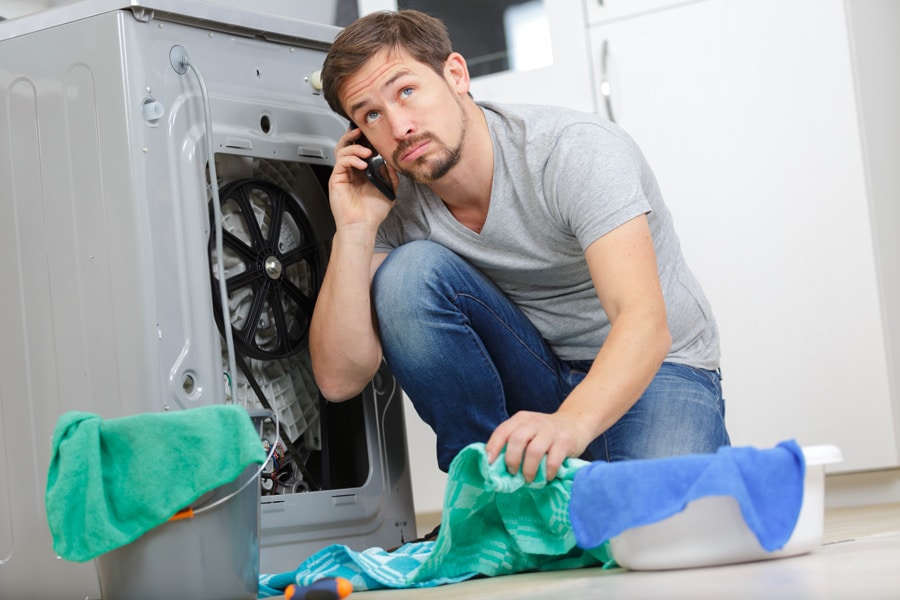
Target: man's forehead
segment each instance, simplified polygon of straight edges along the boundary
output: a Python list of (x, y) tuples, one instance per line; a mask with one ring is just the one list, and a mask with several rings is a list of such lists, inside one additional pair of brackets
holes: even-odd
[(400, 47), (396, 49), (385, 49), (380, 51), (367, 60), (360, 69), (348, 77), (340, 93), (349, 114), (364, 104), (369, 91), (381, 89), (404, 75), (420, 73), (423, 69), (430, 70), (429, 66), (417, 60)]

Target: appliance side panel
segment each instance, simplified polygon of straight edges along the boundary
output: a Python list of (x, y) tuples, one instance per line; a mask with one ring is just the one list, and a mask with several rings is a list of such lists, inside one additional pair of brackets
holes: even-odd
[[(60, 561), (53, 551), (44, 502), (53, 428), (60, 415), (71, 410), (90, 411), (109, 418), (128, 412), (137, 391), (147, 388), (147, 340), (142, 339), (139, 316), (143, 311), (140, 252), (134, 241), (135, 216), (128, 128), (124, 127), (123, 72), (117, 12), (0, 42), (0, 116), (3, 120), (0, 151), (3, 214), (0, 218), (0, 241), (4, 257), (0, 271), (6, 283), (0, 293), (0, 311), (4, 340), (0, 354), (0, 455), (0, 581), (0, 597), (29, 597), (36, 594), (98, 598), (99, 590), (93, 565)], [(49, 575), (37, 581), (28, 574), (37, 572)]]
[(54, 357), (46, 354), (46, 349), (52, 349), (52, 332), (40, 315), (49, 313), (49, 291), (45, 278), (34, 277), (30, 264), (23, 264), (25, 255), (31, 254), (30, 261), (46, 263), (46, 256), (34, 256), (35, 251), (45, 255), (46, 249), (32, 247), (30, 231), (43, 231), (42, 206), (37, 202), (16, 202), (21, 198), (41, 198), (40, 159), (37, 119), (37, 90), (34, 81), (24, 78), (18, 78), (4, 86), (3, 101), (3, 172), (0, 176), (4, 186), (4, 212), (0, 222), (0, 242), (4, 259), (0, 264), (5, 284), (0, 289), (3, 342), (0, 346), (0, 386), (0, 516), (0, 557), (4, 562), (0, 567), (0, 593), (5, 594), (10, 573), (14, 572), (22, 554), (28, 555), (27, 541), (19, 538), (24, 532), (17, 527), (23, 517), (32, 522), (40, 518), (35, 500), (40, 498), (35, 454), (17, 449), (35, 448), (37, 442), (31, 398), (47, 393), (42, 379), (28, 376), (32, 360), (52, 362)]

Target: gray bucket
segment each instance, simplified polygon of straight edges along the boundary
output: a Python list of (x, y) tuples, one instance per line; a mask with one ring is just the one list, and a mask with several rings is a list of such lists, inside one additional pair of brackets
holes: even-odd
[[(252, 600), (257, 598), (259, 569), (259, 484), (253, 481), (236, 495), (221, 504), (193, 516), (167, 522), (148, 532), (133, 542), (99, 556), (96, 563), (103, 600), (160, 600), (167, 597), (188, 600)], [(255, 480), (260, 466), (253, 464), (231, 483), (222, 486), (198, 499), (191, 507), (195, 510), (200, 510), (236, 491), (249, 480)]]

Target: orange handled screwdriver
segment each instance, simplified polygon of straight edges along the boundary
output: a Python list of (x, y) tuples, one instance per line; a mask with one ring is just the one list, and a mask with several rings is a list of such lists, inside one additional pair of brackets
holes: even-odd
[(298, 586), (291, 584), (286, 587), (284, 596), (285, 600), (341, 600), (351, 594), (353, 590), (352, 583), (347, 579), (340, 577), (330, 577), (318, 580), (306, 586)]

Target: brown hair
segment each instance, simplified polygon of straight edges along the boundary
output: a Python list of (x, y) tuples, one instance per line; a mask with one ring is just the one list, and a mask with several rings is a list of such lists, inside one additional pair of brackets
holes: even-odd
[(452, 47), (446, 27), (440, 20), (415, 10), (402, 10), (397, 12), (381, 11), (364, 16), (352, 23), (338, 34), (325, 60), (322, 71), (323, 94), (331, 109), (344, 117), (348, 117), (340, 103), (338, 95), (347, 77), (363, 66), (367, 60), (386, 47), (392, 50), (404, 49), (415, 59), (430, 66), (437, 74), (442, 74), (446, 60), (452, 52)]

